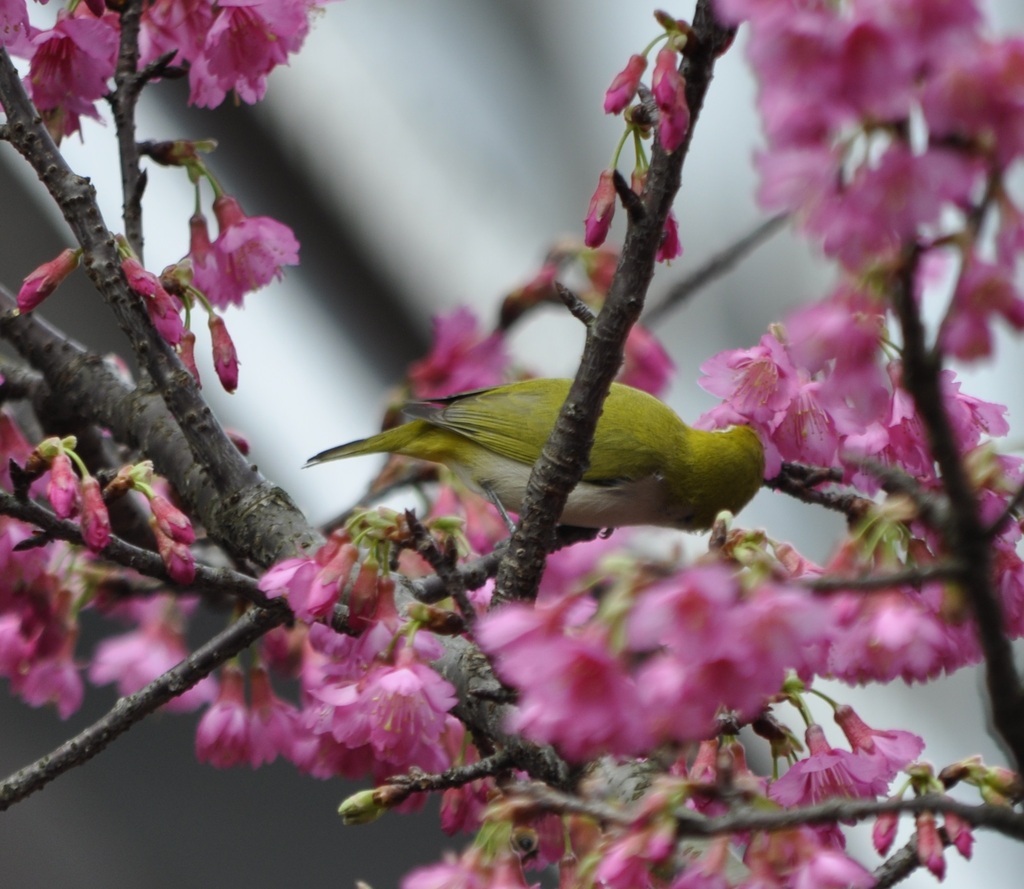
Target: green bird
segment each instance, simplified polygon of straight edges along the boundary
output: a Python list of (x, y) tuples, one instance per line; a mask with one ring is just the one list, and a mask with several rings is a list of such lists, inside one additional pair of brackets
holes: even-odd
[[(745, 425), (713, 431), (695, 430), (683, 422), (672, 410), (647, 392), (613, 383), (598, 422), (588, 468), (567, 500), (560, 522), (589, 529), (651, 524), (695, 532), (708, 529), (722, 510), (736, 513), (748, 503), (764, 481), (764, 450), (756, 431)], [(375, 453), (393, 453), (442, 464), (453, 470), (465, 483), (509, 511), (520, 513), (530, 472), (550, 434), (573, 381), (566, 379), (534, 379), (405, 405), (404, 412), (411, 421), (370, 437), (331, 448), (314, 455), (305, 465)]]

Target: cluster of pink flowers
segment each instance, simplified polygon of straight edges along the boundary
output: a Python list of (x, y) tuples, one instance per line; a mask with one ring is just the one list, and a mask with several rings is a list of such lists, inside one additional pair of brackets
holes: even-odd
[[(762, 175), (761, 202), (768, 208), (792, 211), (807, 232), (821, 241), (824, 251), (854, 271), (895, 261), (908, 243), (916, 242), (923, 248), (916, 281), (923, 292), (930, 292), (929, 272), (943, 266), (954, 283), (952, 296), (939, 339), (947, 353), (970, 360), (991, 352), (991, 321), (999, 316), (1017, 330), (1024, 329), (1024, 305), (1014, 284), (1016, 257), (1022, 243), (1021, 210), (1006, 181), (1006, 172), (1024, 153), (1024, 43), (1020, 39), (987, 37), (976, 2), (930, 4), (914, 0), (855, 0), (840, 4), (808, 4), (792, 9), (759, 0), (721, 0), (721, 13), (750, 20), (749, 57), (760, 82), (759, 105), (769, 143), (757, 160)], [(977, 229), (982, 218), (994, 252), (975, 236), (951, 238), (960, 229)]]
[[(381, 571), (375, 558), (367, 554), (359, 565), (360, 551), (343, 531), (332, 537), (312, 558), (287, 559), (269, 570), (259, 584), (269, 596), (285, 595), (299, 618), (310, 623), (298, 667), (304, 702), (299, 721), (303, 737), (292, 760), (314, 775), (361, 775), (371, 770), (379, 779), (414, 766), (440, 772), (452, 762), (448, 738), (456, 723), (447, 714), (455, 702), (454, 689), (429, 666), (442, 651), (430, 633), (413, 631), (400, 619), (394, 604), (394, 581)], [(348, 627), (361, 632), (358, 637), (342, 636), (318, 621), (329, 615), (340, 600), (348, 607)]]
[[(301, 48), (309, 27), (309, 16), (319, 6), (307, 0), (162, 0), (146, 5), (140, 25), (141, 64), (148, 64), (168, 53), (173, 53), (171, 64), (189, 67), (190, 103), (213, 109), (231, 93), (249, 104), (261, 100), (266, 92), (268, 74)], [(106, 94), (115, 69), (119, 39), (119, 18), (98, 2), (81, 3), (71, 12), (61, 11), (52, 27), (40, 30), (30, 24), (27, 0), (6, 0), (0, 10), (0, 44), (30, 60), (28, 84), (34, 102), (44, 114), (54, 135), (69, 135), (79, 130), (82, 116), (100, 118), (95, 103)]]
[(0, 669), (0, 675), (8, 680), (12, 692), (34, 707), (53, 703), (62, 718), (67, 718), (81, 706), (84, 688), (75, 660), (75, 646), (78, 635), (77, 624), (72, 615), (72, 594), (56, 566), (59, 559), (68, 555), (66, 547), (59, 543), (19, 550), (18, 545), (31, 537), (31, 530), (23, 524), (7, 517), (0, 517)]
[(747, 596), (737, 576), (721, 565), (698, 566), (637, 591), (625, 618), (613, 607), (595, 612), (590, 598), (566, 596), (534, 606), (509, 606), (488, 615), (477, 629), (477, 640), (494, 659), (499, 674), (521, 692), (514, 727), (537, 741), (555, 744), (570, 760), (581, 761), (606, 753), (635, 755), (660, 742), (695, 740), (715, 733), (717, 715), (725, 708), (748, 720), (760, 713), (769, 698), (779, 692), (788, 669), (807, 676), (823, 668), (828, 634), (826, 606), (802, 594), (762, 587)]

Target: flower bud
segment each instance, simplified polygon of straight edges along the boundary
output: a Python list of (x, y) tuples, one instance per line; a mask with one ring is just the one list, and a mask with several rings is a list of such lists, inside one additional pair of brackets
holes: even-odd
[(345, 799), (339, 806), (338, 811), (345, 825), (367, 824), (373, 822), (387, 811), (386, 807), (381, 805), (375, 798), (375, 790), (362, 790)]
[(157, 525), (163, 534), (176, 542), (187, 545), (195, 542), (195, 533), (191, 523), (187, 516), (175, 507), (165, 498), (158, 494), (154, 494), (150, 499), (150, 507)]
[(111, 526), (108, 511), (97, 479), (90, 475), (83, 480), (81, 488), (82, 500), (82, 506), (81, 527), (83, 539), (88, 547), (95, 552), (99, 552), (106, 547), (110, 540), (111, 534)]
[(647, 66), (647, 59), (635, 53), (630, 58), (625, 68), (615, 76), (605, 95), (604, 104), (605, 113), (617, 114), (624, 110), (636, 93), (641, 77)]
[(19, 312), (28, 312), (35, 308), (47, 297), (53, 293), (59, 284), (69, 276), (79, 264), (82, 253), (81, 249), (66, 248), (55, 258), (41, 265), (25, 278), (17, 296), (17, 303)]
[(67, 519), (74, 513), (77, 501), (79, 486), (79, 480), (73, 469), (70, 457), (65, 453), (61, 452), (54, 457), (50, 466), (50, 479), (47, 489), (47, 497), (54, 509), (57, 516), (62, 519)]
[(211, 314), (208, 322), (212, 340), (214, 367), (224, 389), (231, 394), (236, 390), (238, 383), (238, 362), (236, 350), (222, 318), (215, 314)]
[(613, 170), (607, 169), (600, 174), (599, 183), (591, 199), (585, 221), (585, 244), (589, 247), (596, 247), (601, 245), (607, 236), (615, 209), (616, 195), (613, 177)]

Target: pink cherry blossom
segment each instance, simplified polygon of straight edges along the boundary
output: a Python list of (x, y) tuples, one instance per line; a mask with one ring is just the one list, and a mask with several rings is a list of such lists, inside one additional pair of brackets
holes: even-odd
[(34, 47), (27, 82), (34, 103), (41, 111), (58, 113), (62, 122), (61, 131), (64, 136), (79, 130), (81, 114), (99, 119), (94, 103), (108, 91), (108, 81), (113, 77), (118, 43), (118, 33), (107, 20), (88, 17), (71, 17), (62, 11), (52, 29), (38, 32), (32, 39)]
[(625, 346), (623, 364), (617, 381), (658, 396), (663, 394), (668, 385), (675, 368), (675, 364), (662, 344), (650, 330), (638, 324), (630, 329)]
[(196, 538), (195, 532), (191, 522), (187, 516), (160, 494), (155, 494), (149, 498), (150, 508), (158, 526), (162, 533), (179, 543), (188, 545), (194, 542)]
[[(89, 680), (96, 685), (116, 683), (119, 695), (127, 695), (136, 692), (184, 660), (188, 654), (181, 630), (172, 625), (165, 602), (156, 602), (158, 608), (150, 609), (140, 622), (138, 629), (121, 635), (107, 637), (97, 647), (89, 668)], [(174, 712), (188, 712), (212, 701), (216, 695), (216, 682), (208, 677), (164, 705), (164, 709)]]
[(1016, 330), (1024, 329), (1024, 303), (1015, 287), (1013, 270), (972, 258), (960, 274), (949, 311), (941, 329), (940, 342), (949, 354), (965, 360), (987, 357), (992, 352), (992, 316), (1000, 316)]
[(1024, 151), (1024, 126), (1020, 120), (1024, 107), (1021, 90), (1024, 85), (1024, 40), (1017, 38), (987, 40), (962, 38), (949, 46), (950, 54), (924, 84), (921, 99), (922, 109), (932, 135), (938, 138), (978, 140), (991, 144), (998, 167), (1003, 168)]
[(661, 49), (656, 58), (651, 87), (654, 98), (659, 110), (658, 140), (666, 151), (671, 153), (682, 144), (689, 129), (690, 113), (685, 94), (685, 82), (678, 70), (678, 56), (672, 48), (666, 46)]
[(649, 884), (652, 869), (664, 864), (675, 848), (675, 837), (670, 821), (666, 819), (660, 826), (653, 824), (639, 824), (603, 849), (595, 871), (595, 876), (599, 885), (608, 889), (632, 889)]
[(806, 737), (809, 755), (793, 764), (785, 774), (769, 786), (769, 797), (785, 807), (810, 804), (836, 798), (871, 798), (885, 792), (889, 782), (876, 762), (829, 745), (820, 726), (812, 725), (807, 728)]
[(223, 0), (218, 5), (212, 25), (207, 32), (201, 56), (196, 58), (190, 71), (191, 103), (215, 108), (231, 90), (244, 102), (251, 104), (261, 100), (266, 93), (266, 77), (276, 66), (287, 63), (289, 54), (300, 49), (308, 29), (308, 14), (311, 4), (303, 0)]
[(895, 839), (899, 825), (899, 814), (895, 812), (886, 812), (879, 815), (876, 819), (872, 828), (872, 843), (877, 852), (881, 855), (886, 855)]
[(267, 216), (246, 216), (235, 199), (222, 194), (215, 200), (214, 209), (219, 225), (219, 234), (212, 248), (215, 261), (211, 266), (207, 252), (208, 234), (204, 242), (205, 222), (194, 217), (191, 224), (191, 250), (195, 252), (198, 261), (194, 261), (194, 283), (216, 308), (225, 308), (230, 304), (241, 305), (244, 294), (258, 289), (283, 276), (283, 265), (297, 265), (299, 245), (289, 227)]
[(328, 683), (308, 688), (308, 693), (320, 704), (318, 722), (314, 729), (318, 733), (329, 733), (338, 742), (350, 749), (371, 748), (376, 769), (382, 776), (415, 766), (431, 771), (442, 771), (451, 763), (442, 743), (447, 713), (456, 703), (454, 689), (431, 668), (419, 660), (412, 649), (403, 646), (393, 663), (377, 663), (355, 681)]
[(408, 376), (414, 397), (425, 399), (501, 384), (508, 364), (508, 357), (504, 338), (499, 332), (484, 336), (479, 330), (479, 323), (471, 310), (461, 306), (449, 314), (435, 316), (433, 323), (433, 347), (427, 356), (410, 367)]
[(853, 751), (873, 760), (884, 768), (880, 774), (888, 780), (892, 780), (898, 772), (919, 756), (924, 748), (924, 741), (919, 737), (909, 732), (900, 730), (873, 730), (847, 705), (841, 705), (835, 711), (834, 718), (843, 731)]
[(12, 51), (21, 54), (28, 50), (28, 42), (31, 28), (29, 21), (26, 0), (0, 0), (0, 46), (10, 47)]
[(183, 585), (188, 585), (194, 580), (196, 572), (195, 560), (187, 544), (168, 536), (160, 527), (155, 519), (151, 519), (150, 526), (153, 531), (159, 553), (169, 576), (176, 582)]
[(703, 375), (700, 386), (712, 394), (728, 400), (739, 414), (756, 424), (768, 424), (793, 401), (799, 390), (796, 370), (783, 344), (773, 334), (765, 334), (758, 345), (750, 349), (722, 352), (702, 364), (700, 370)]
[(679, 236), (678, 222), (673, 211), (670, 209), (666, 219), (661, 241), (656, 256), (656, 261), (663, 262), (669, 262), (681, 256), (683, 252), (682, 245)]
[(184, 333), (184, 327), (180, 317), (180, 302), (168, 293), (155, 275), (147, 270), (132, 255), (121, 259), (122, 268), (130, 287), (142, 296), (150, 318), (161, 337), (173, 346), (179, 343)]
[(72, 635), (68, 644), (53, 656), (33, 660), (24, 672), (11, 680), (11, 686), (29, 705), (37, 707), (53, 703), (61, 719), (66, 719), (78, 710), (82, 703), (84, 692), (82, 679), (73, 657)]
[(960, 853), (966, 859), (971, 859), (973, 846), (973, 826), (951, 811), (943, 815), (945, 831), (950, 842)]
[(297, 708), (275, 695), (270, 685), (269, 677), (265, 669), (256, 667), (249, 670), (251, 705), (249, 724), (249, 764), (254, 768), (274, 761), (279, 754), (290, 759), (299, 733), (299, 714)]
[(179, 54), (172, 58), (172, 64), (179, 64), (183, 61), (192, 61), (200, 55), (213, 21), (213, 5), (203, 0), (156, 0), (144, 7), (140, 27), (140, 65), (146, 65), (173, 49)]
[(222, 671), (219, 693), (217, 699), (207, 710), (199, 721), (196, 732), (196, 755), (200, 762), (208, 762), (217, 768), (226, 768), (241, 764), (250, 758), (250, 721), (245, 699), (243, 675), (237, 667), (227, 666)]
[(938, 831), (935, 815), (930, 812), (920, 812), (915, 815), (917, 858), (937, 879), (942, 880), (945, 874), (946, 864), (944, 857), (944, 845)]

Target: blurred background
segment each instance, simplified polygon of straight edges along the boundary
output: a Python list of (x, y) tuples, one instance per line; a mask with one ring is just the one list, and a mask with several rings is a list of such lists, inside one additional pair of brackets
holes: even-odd
[[(620, 136), (620, 122), (601, 113), (603, 91), (615, 73), (658, 32), (644, 4), (595, 0), (476, 2), (472, 0), (347, 0), (316, 15), (304, 51), (271, 76), (267, 100), (254, 108), (187, 109), (185, 84), (166, 82), (146, 91), (140, 110), (139, 139), (216, 138), (212, 169), (248, 213), (270, 215), (292, 226), (301, 244), (301, 265), (226, 316), (242, 362), (239, 393), (227, 397), (216, 385), (202, 329), (197, 348), (207, 396), (226, 425), (244, 432), (262, 471), (289, 491), (313, 521), (323, 521), (354, 502), (377, 465), (372, 458), (300, 470), (307, 456), (330, 445), (376, 431), (387, 390), (429, 346), (431, 316), (468, 304), (491, 326), (503, 295), (533, 276), (550, 245), (563, 235), (580, 236), (589, 197)], [(199, 766), (192, 751), (196, 716), (163, 716), (143, 722), (100, 756), (3, 815), (0, 871), (8, 887), (351, 885), (360, 878), (377, 887), (396, 885), (402, 873), (464, 843), (441, 835), (434, 818), (388, 817), (370, 827), (344, 828), (333, 812), (353, 787), (307, 778), (281, 762), (255, 772)], [(742, 37), (718, 66), (676, 204), (685, 254), (657, 272), (649, 303), (760, 220), (750, 160), (760, 135)], [(722, 349), (752, 346), (770, 321), (827, 290), (831, 272), (807, 247), (784, 232), (656, 327), (679, 370), (668, 401), (691, 420), (714, 403), (697, 385), (699, 364)], [(967, 670), (923, 687), (836, 689), (872, 726), (914, 728), (928, 741), (925, 756), (938, 767), (976, 752), (993, 764), (1004, 760), (987, 732), (978, 675)], [(0, 280), (14, 289), (32, 269), (70, 243), (64, 224), (27, 167), (10, 149), (0, 151)], [(0, 698), (0, 769), (5, 775), (30, 762), (102, 714), (115, 700), (110, 689), (89, 689), (86, 706), (64, 724), (53, 714)], [(193, 192), (183, 173), (150, 164), (145, 202), (146, 266), (157, 271), (186, 253)], [(813, 558), (824, 558), (840, 526), (829, 517), (764, 490), (744, 514), (743, 523), (792, 541)], [(515, 358), (546, 375), (572, 375), (583, 340), (580, 325), (552, 307), (515, 332)], [(43, 312), (75, 337), (100, 352), (126, 350), (99, 300), (80, 274), (64, 285)], [(72, 168), (93, 179), (109, 226), (117, 230), (122, 202), (111, 127), (90, 123), (65, 145)], [(947, 884), (1017, 888), (1024, 847), (979, 831), (974, 862), (966, 866), (951, 852)], [(1011, 424), (1021, 415), (1021, 348), (1003, 339), (999, 366), (971, 370), (967, 391), (1010, 406)], [(1015, 0), (989, 3), (994, 30), (1024, 30), (1024, 8)], [(860, 837), (856, 852), (869, 868), (880, 862)], [(213, 619), (196, 628), (196, 641), (220, 629)], [(916, 874), (907, 885), (930, 886), (931, 875)], [(690, 2), (671, 11), (687, 17)]]

